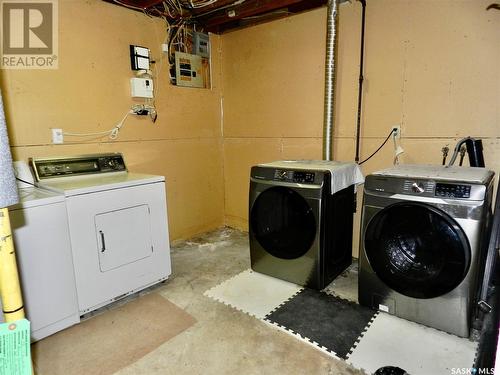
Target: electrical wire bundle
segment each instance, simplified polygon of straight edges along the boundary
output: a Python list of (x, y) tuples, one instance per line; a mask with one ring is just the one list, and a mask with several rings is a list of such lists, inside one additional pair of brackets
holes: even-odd
[(217, 3), (218, 0), (181, 0), (184, 5), (184, 6), (192, 9), (198, 9), (206, 7), (213, 4)]

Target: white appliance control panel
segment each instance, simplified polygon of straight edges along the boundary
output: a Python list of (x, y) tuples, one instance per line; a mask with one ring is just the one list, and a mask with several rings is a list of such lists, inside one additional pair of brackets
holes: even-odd
[(90, 155), (66, 158), (32, 158), (31, 162), (37, 181), (45, 179), (58, 177), (106, 173), (115, 172), (122, 172), (127, 170), (124, 159), (122, 154), (118, 153), (106, 154)]

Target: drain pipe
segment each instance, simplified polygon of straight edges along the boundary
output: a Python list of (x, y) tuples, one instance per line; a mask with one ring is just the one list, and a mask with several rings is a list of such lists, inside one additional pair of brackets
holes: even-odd
[(366, 0), (358, 0), (361, 2), (362, 6), (361, 34), (360, 64), (359, 78), (358, 95), (358, 108), (357, 112), (356, 135), (356, 141), (355, 162), (359, 164), (360, 158), (360, 147), (361, 125), (361, 118), (362, 104), (363, 88), (364, 76), (363, 78), (364, 64), (364, 48), (365, 30), (366, 8)]
[(327, 7), (327, 28), (326, 49), (325, 72), (325, 86), (324, 109), (323, 147), (323, 160), (333, 160), (333, 152), (332, 148), (333, 140), (334, 113), (335, 97), (335, 58), (336, 36), (336, 24), (338, 4), (339, 0), (328, 0)]

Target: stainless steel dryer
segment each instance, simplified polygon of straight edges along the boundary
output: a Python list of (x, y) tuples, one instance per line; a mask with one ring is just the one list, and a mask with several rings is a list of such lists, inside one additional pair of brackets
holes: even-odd
[(483, 250), (486, 238), (486, 230), (491, 204), (494, 172), (482, 168), (405, 165), (381, 171), (368, 176), (365, 182), (360, 251), (359, 290), (359, 300), (360, 304), (463, 337), (469, 337), (471, 313), (482, 265)]
[(249, 227), (251, 266), (253, 270), (288, 281), (316, 289), (322, 289), (351, 264), (352, 244), (352, 229), (354, 206), (354, 183), (358, 181), (349, 174), (340, 190), (336, 192), (332, 191), (332, 178), (343, 170), (358, 172), (357, 166), (352, 163), (318, 162), (278, 162), (251, 167), (251, 175), (249, 205)]

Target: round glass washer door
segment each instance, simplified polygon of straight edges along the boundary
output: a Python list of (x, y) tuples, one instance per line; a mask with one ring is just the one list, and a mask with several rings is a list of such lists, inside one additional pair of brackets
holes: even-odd
[(262, 248), (272, 255), (279, 258), (286, 259), (295, 259), (304, 255), (310, 248), (314, 241), (316, 234), (316, 221), (312, 209), (304, 197), (290, 188), (277, 186), (270, 188), (262, 192), (255, 201), (251, 209), (250, 218), (251, 231)]
[(469, 243), (465, 234), (457, 222), (444, 212), (437, 208), (423, 203), (404, 202), (391, 205), (380, 211), (370, 220), (364, 235), (364, 244), (365, 252), (372, 268), (379, 278), (392, 289), (406, 296), (423, 299), (438, 297), (451, 291), (461, 283), (467, 274), (470, 264), (471, 252)]

